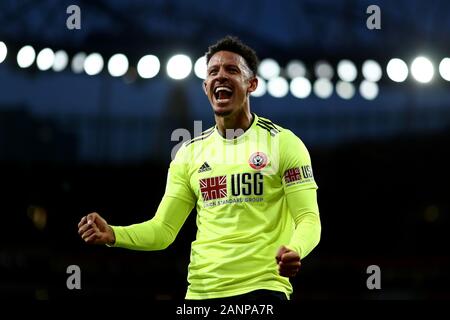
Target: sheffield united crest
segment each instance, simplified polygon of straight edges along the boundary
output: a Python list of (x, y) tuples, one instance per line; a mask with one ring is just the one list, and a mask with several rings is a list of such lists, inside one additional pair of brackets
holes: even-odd
[(267, 164), (268, 163), (268, 159), (266, 155), (262, 152), (256, 152), (252, 154), (249, 159), (249, 164), (253, 169), (260, 170), (264, 168)]

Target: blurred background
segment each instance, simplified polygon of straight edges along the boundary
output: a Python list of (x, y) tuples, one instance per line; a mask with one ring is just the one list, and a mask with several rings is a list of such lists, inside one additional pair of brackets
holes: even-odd
[[(1, 0), (0, 5), (0, 297), (39, 300), (55, 300), (73, 297), (140, 298), (148, 301), (184, 298), (190, 247), (196, 231), (194, 210), (171, 247), (162, 252), (139, 252), (84, 245), (77, 233), (79, 218), (95, 210), (112, 225), (127, 225), (152, 218), (163, 194), (172, 149), (181, 141), (170, 137), (176, 128), (185, 128), (194, 137), (194, 121), (202, 121), (202, 131), (215, 124), (210, 107), (201, 87), (205, 64), (202, 58), (209, 45), (228, 34), (238, 36), (258, 52), (260, 88), (251, 97), (251, 110), (296, 133), (306, 143), (311, 155), (316, 179), (323, 228), (321, 244), (303, 261), (302, 271), (292, 282), (295, 289), (293, 300), (413, 300), (450, 299), (449, 215), (450, 79), (450, 2), (442, 0), (358, 1), (309, 0), (305, 1), (214, 1), (158, 0), (117, 1)], [(381, 289), (369, 290), (366, 285), (369, 265), (379, 265), (381, 272)], [(81, 268), (81, 290), (69, 290), (66, 285), (70, 264)], [(379, 16), (372, 10), (367, 7), (378, 5)]]

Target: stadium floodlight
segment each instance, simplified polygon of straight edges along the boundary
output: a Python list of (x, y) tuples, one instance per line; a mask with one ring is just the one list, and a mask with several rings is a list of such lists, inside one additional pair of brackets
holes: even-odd
[(166, 67), (166, 70), (169, 77), (176, 80), (180, 80), (184, 79), (189, 76), (192, 70), (192, 62), (190, 58), (186, 55), (182, 54), (178, 54), (173, 56), (168, 60)]
[(277, 61), (273, 60), (275, 59), (265, 58), (267, 59), (262, 60), (258, 67), (258, 72), (261, 77), (267, 80), (278, 77), (280, 74), (281, 69)]
[(379, 92), (379, 88), (376, 82), (372, 82), (367, 80), (363, 80), (360, 85), (359, 89), (360, 95), (364, 98), (368, 100), (372, 100), (376, 98), (377, 97)]
[(18, 51), (17, 58), (17, 62), (20, 68), (27, 68), (31, 66), (35, 60), (36, 56), (36, 55), (35, 51), (33, 47), (29, 45), (23, 47)]
[(0, 63), (2, 63), (5, 59), (7, 55), (7, 47), (5, 43), (1, 41), (0, 42)]
[(326, 61), (322, 60), (319, 60), (315, 65), (315, 74), (317, 78), (323, 78), (331, 80), (332, 79), (334, 75), (334, 71), (332, 66)]
[(286, 73), (289, 78), (292, 79), (299, 77), (305, 77), (306, 75), (306, 68), (303, 62), (299, 60), (291, 60), (286, 66)]
[(198, 58), (194, 65), (194, 72), (197, 77), (201, 79), (206, 79), (207, 73), (207, 69), (206, 58), (207, 57), (203, 56), (199, 58)]
[(65, 69), (68, 63), (68, 57), (67, 53), (63, 50), (58, 50), (55, 54), (54, 60), (52, 68), (55, 72), (59, 72)]
[(441, 77), (447, 81), (450, 81), (450, 58), (447, 57), (443, 59), (442, 60), (439, 65), (439, 70)]
[(86, 58), (86, 53), (82, 52), (78, 52), (80, 53), (77, 53), (73, 56), (71, 64), (72, 71), (77, 74), (82, 73), (84, 70), (84, 62)]
[(255, 91), (251, 93), (252, 96), (257, 97), (261, 97), (265, 94), (267, 90), (267, 86), (266, 81), (258, 76), (257, 77), (258, 81), (258, 85)]
[(293, 79), (292, 80), (290, 84), (290, 90), (292, 95), (298, 98), (304, 98), (308, 97), (311, 92), (312, 88), (311, 84), (309, 80), (303, 77), (297, 77)]
[(97, 74), (101, 72), (104, 66), (104, 61), (102, 57), (99, 53), (90, 53), (86, 58), (84, 62), (84, 69), (86, 73), (87, 74), (92, 76)]
[(342, 81), (338, 81), (336, 85), (336, 93), (342, 98), (347, 100), (352, 98), (353, 97), (355, 93), (355, 89), (353, 84), (349, 82)]
[(318, 78), (314, 83), (313, 88), (314, 94), (320, 98), (325, 99), (331, 96), (333, 92), (333, 86), (330, 80), (325, 78)]
[(44, 71), (45, 71), (51, 68), (54, 62), (54, 54), (53, 50), (49, 48), (44, 48), (46, 49), (41, 50), (37, 56), (36, 63), (39, 70)]
[(337, 68), (337, 72), (340, 79), (346, 82), (351, 82), (355, 80), (357, 76), (357, 69), (355, 65), (352, 61), (348, 60), (342, 60), (338, 63)]
[(276, 78), (272, 78), (268, 81), (267, 88), (267, 89), (270, 95), (277, 98), (281, 98), (287, 95), (289, 91), (289, 85), (286, 79), (282, 77), (274, 77)]
[(362, 73), (365, 79), (371, 82), (376, 82), (380, 80), (382, 76), (382, 71), (381, 67), (378, 62), (377, 62), (373, 60), (367, 60), (363, 63), (362, 68)]
[(127, 58), (124, 54), (118, 53), (119, 54), (115, 54), (109, 59), (108, 64), (108, 70), (112, 77), (118, 77), (122, 76), (128, 71), (129, 63)]
[(408, 67), (406, 63), (402, 60), (398, 58), (392, 58), (388, 63), (386, 69), (388, 77), (393, 81), (397, 82), (401, 82), (405, 81), (408, 76)]
[(155, 77), (159, 72), (160, 70), (160, 62), (157, 56), (153, 55), (144, 55), (139, 61), (137, 67), (138, 74), (143, 78), (147, 79)]
[(427, 83), (431, 81), (434, 75), (434, 67), (432, 63), (428, 58), (421, 56), (414, 59), (411, 65), (411, 73), (412, 75), (415, 79), (416, 80), (421, 83)]

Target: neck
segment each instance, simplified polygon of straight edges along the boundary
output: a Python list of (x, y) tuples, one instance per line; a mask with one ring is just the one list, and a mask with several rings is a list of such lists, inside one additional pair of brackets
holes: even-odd
[(220, 134), (224, 137), (228, 139), (232, 139), (237, 137), (241, 135), (249, 128), (253, 120), (253, 116), (248, 108), (236, 114), (231, 114), (224, 117), (215, 115), (215, 120)]

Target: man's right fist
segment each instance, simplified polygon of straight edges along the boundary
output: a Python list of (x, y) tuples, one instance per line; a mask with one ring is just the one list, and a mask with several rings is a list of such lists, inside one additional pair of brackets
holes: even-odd
[(81, 237), (86, 243), (95, 244), (103, 244), (113, 245), (115, 242), (115, 236), (113, 231), (111, 227), (107, 223), (98, 213), (94, 212), (89, 214), (81, 219), (78, 225), (78, 232)]

